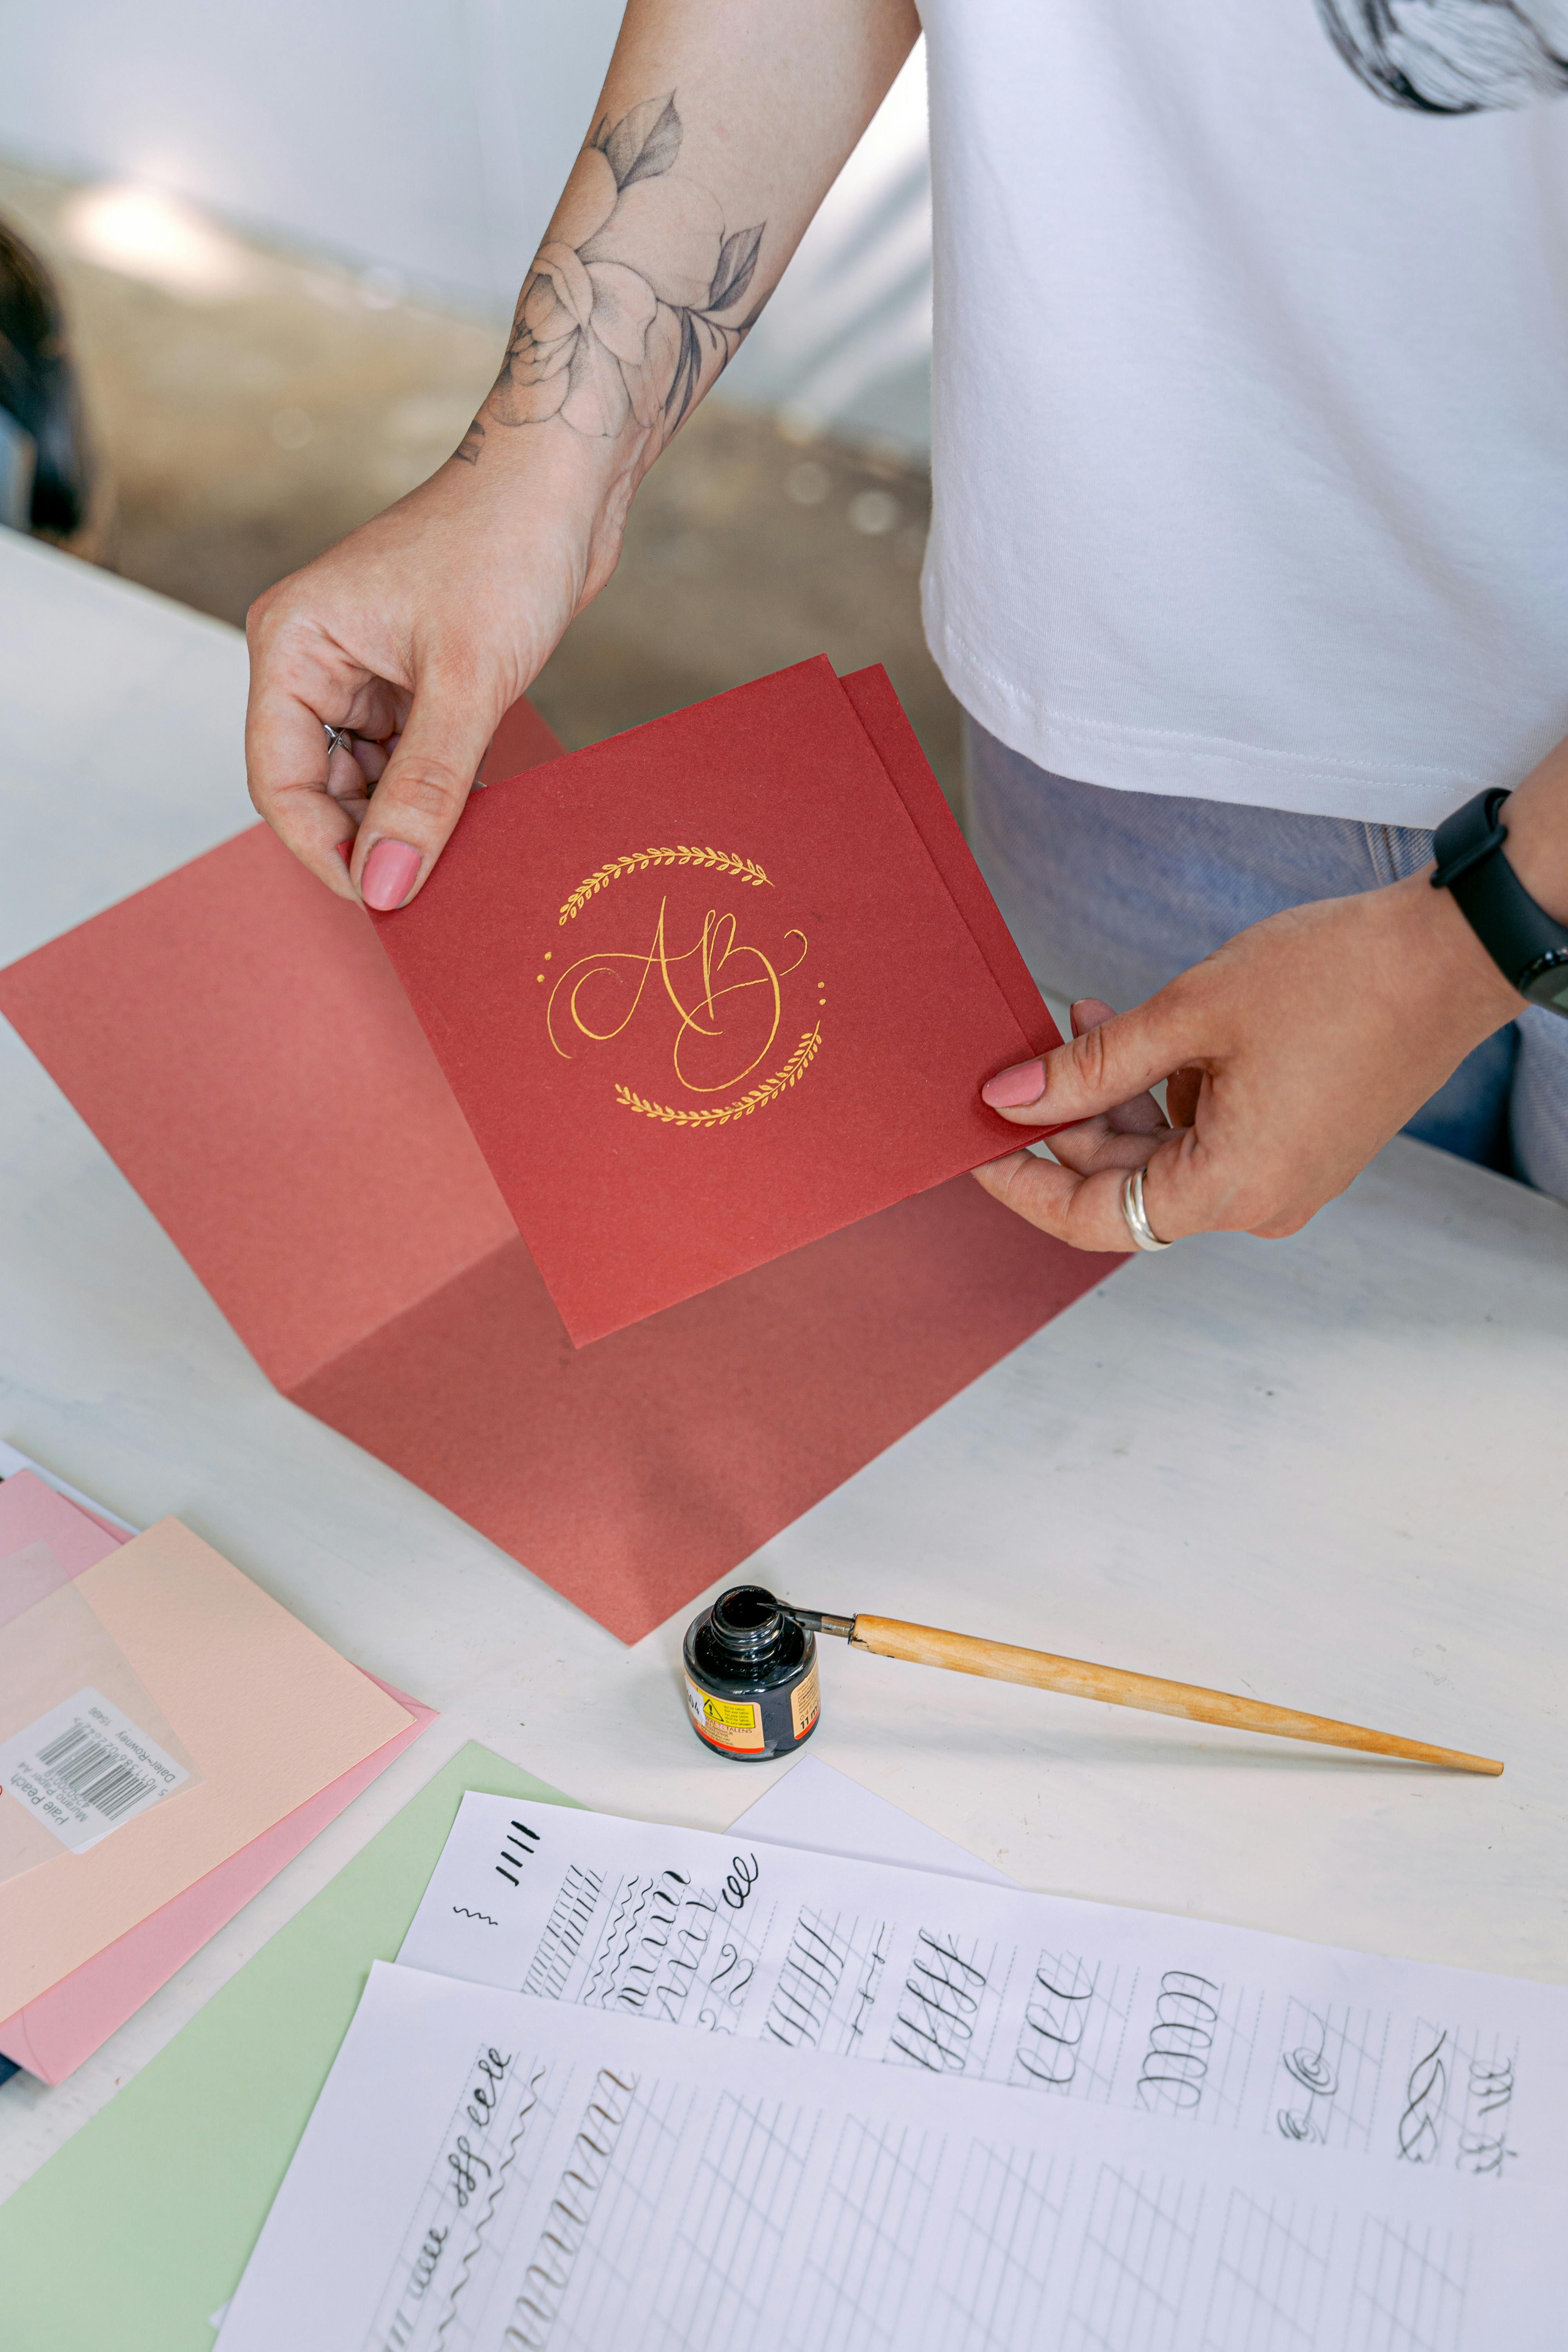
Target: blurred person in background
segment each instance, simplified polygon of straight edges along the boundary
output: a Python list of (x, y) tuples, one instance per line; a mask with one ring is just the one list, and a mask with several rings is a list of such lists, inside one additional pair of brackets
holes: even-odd
[[(1044, 1228), (1092, 1249), (1154, 1247), (1205, 1227), (1293, 1232), (1400, 1127), (1568, 1198), (1568, 12), (1538, 0), (926, 0), (935, 229), (933, 522), (922, 587), (931, 651), (966, 712), (971, 836), (1001, 905), (1042, 982), (1076, 995), (1072, 1043), (977, 1085), (1021, 1129), (1068, 1120), (1047, 1160), (1021, 1150), (980, 1173), (988, 1189)], [(644, 474), (731, 357), (921, 28), (906, 0), (631, 0), (595, 121), (523, 289), (500, 374), (458, 450), (429, 482), (262, 598), (253, 611), (249, 765), (256, 804), (327, 887), (393, 909), (422, 887), (457, 819), (494, 725), (614, 569), (628, 505)]]
[(32, 248), (0, 220), (0, 525), (45, 538), (100, 562), (105, 560), (108, 528), (104, 481), (91, 449), (60, 298), (50, 274)]

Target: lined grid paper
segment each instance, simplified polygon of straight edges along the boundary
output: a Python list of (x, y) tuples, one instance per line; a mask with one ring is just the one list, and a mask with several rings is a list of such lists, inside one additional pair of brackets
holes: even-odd
[(947, 2352), (986, 2352), (996, 2344), (1027, 2339), (1053, 2283), (1053, 2266), (1063, 2214), (1074, 2178), (1071, 2161), (1035, 2150), (998, 2147), (975, 2140), (969, 2144), (960, 2191), (950, 2218), (927, 2341)]
[(1182, 2316), (1187, 2277), (1202, 2210), (1202, 2190), (1148, 2170), (1131, 2173), (1102, 2164), (1096, 2183), (1062, 2341), (1066, 2352), (1173, 2352)]
[(1237, 2189), (1230, 2194), (1203, 2336), (1203, 2352), (1310, 2352), (1317, 2345), (1333, 2246), (1334, 2219), (1284, 2200), (1261, 2201)]

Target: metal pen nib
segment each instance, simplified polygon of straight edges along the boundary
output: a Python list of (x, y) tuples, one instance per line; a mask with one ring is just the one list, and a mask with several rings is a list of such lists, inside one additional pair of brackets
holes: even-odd
[(779, 1606), (804, 1626), (814, 1632), (847, 1640), (853, 1639), (856, 1617), (833, 1614), (802, 1608), (782, 1601)]

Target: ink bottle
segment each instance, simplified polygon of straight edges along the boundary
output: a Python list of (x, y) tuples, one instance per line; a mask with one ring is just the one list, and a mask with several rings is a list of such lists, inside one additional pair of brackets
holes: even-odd
[(692, 1727), (702, 1743), (736, 1760), (763, 1761), (798, 1748), (815, 1729), (820, 1708), (816, 1636), (761, 1587), (745, 1585), (729, 1589), (687, 1629), (684, 1644), (686, 1694)]

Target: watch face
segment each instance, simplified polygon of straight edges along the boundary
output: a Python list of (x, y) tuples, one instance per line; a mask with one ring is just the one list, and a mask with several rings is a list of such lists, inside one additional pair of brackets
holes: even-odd
[(1531, 1002), (1568, 1017), (1568, 950), (1562, 950), (1542, 958), (1531, 966), (1518, 984), (1521, 992)]

